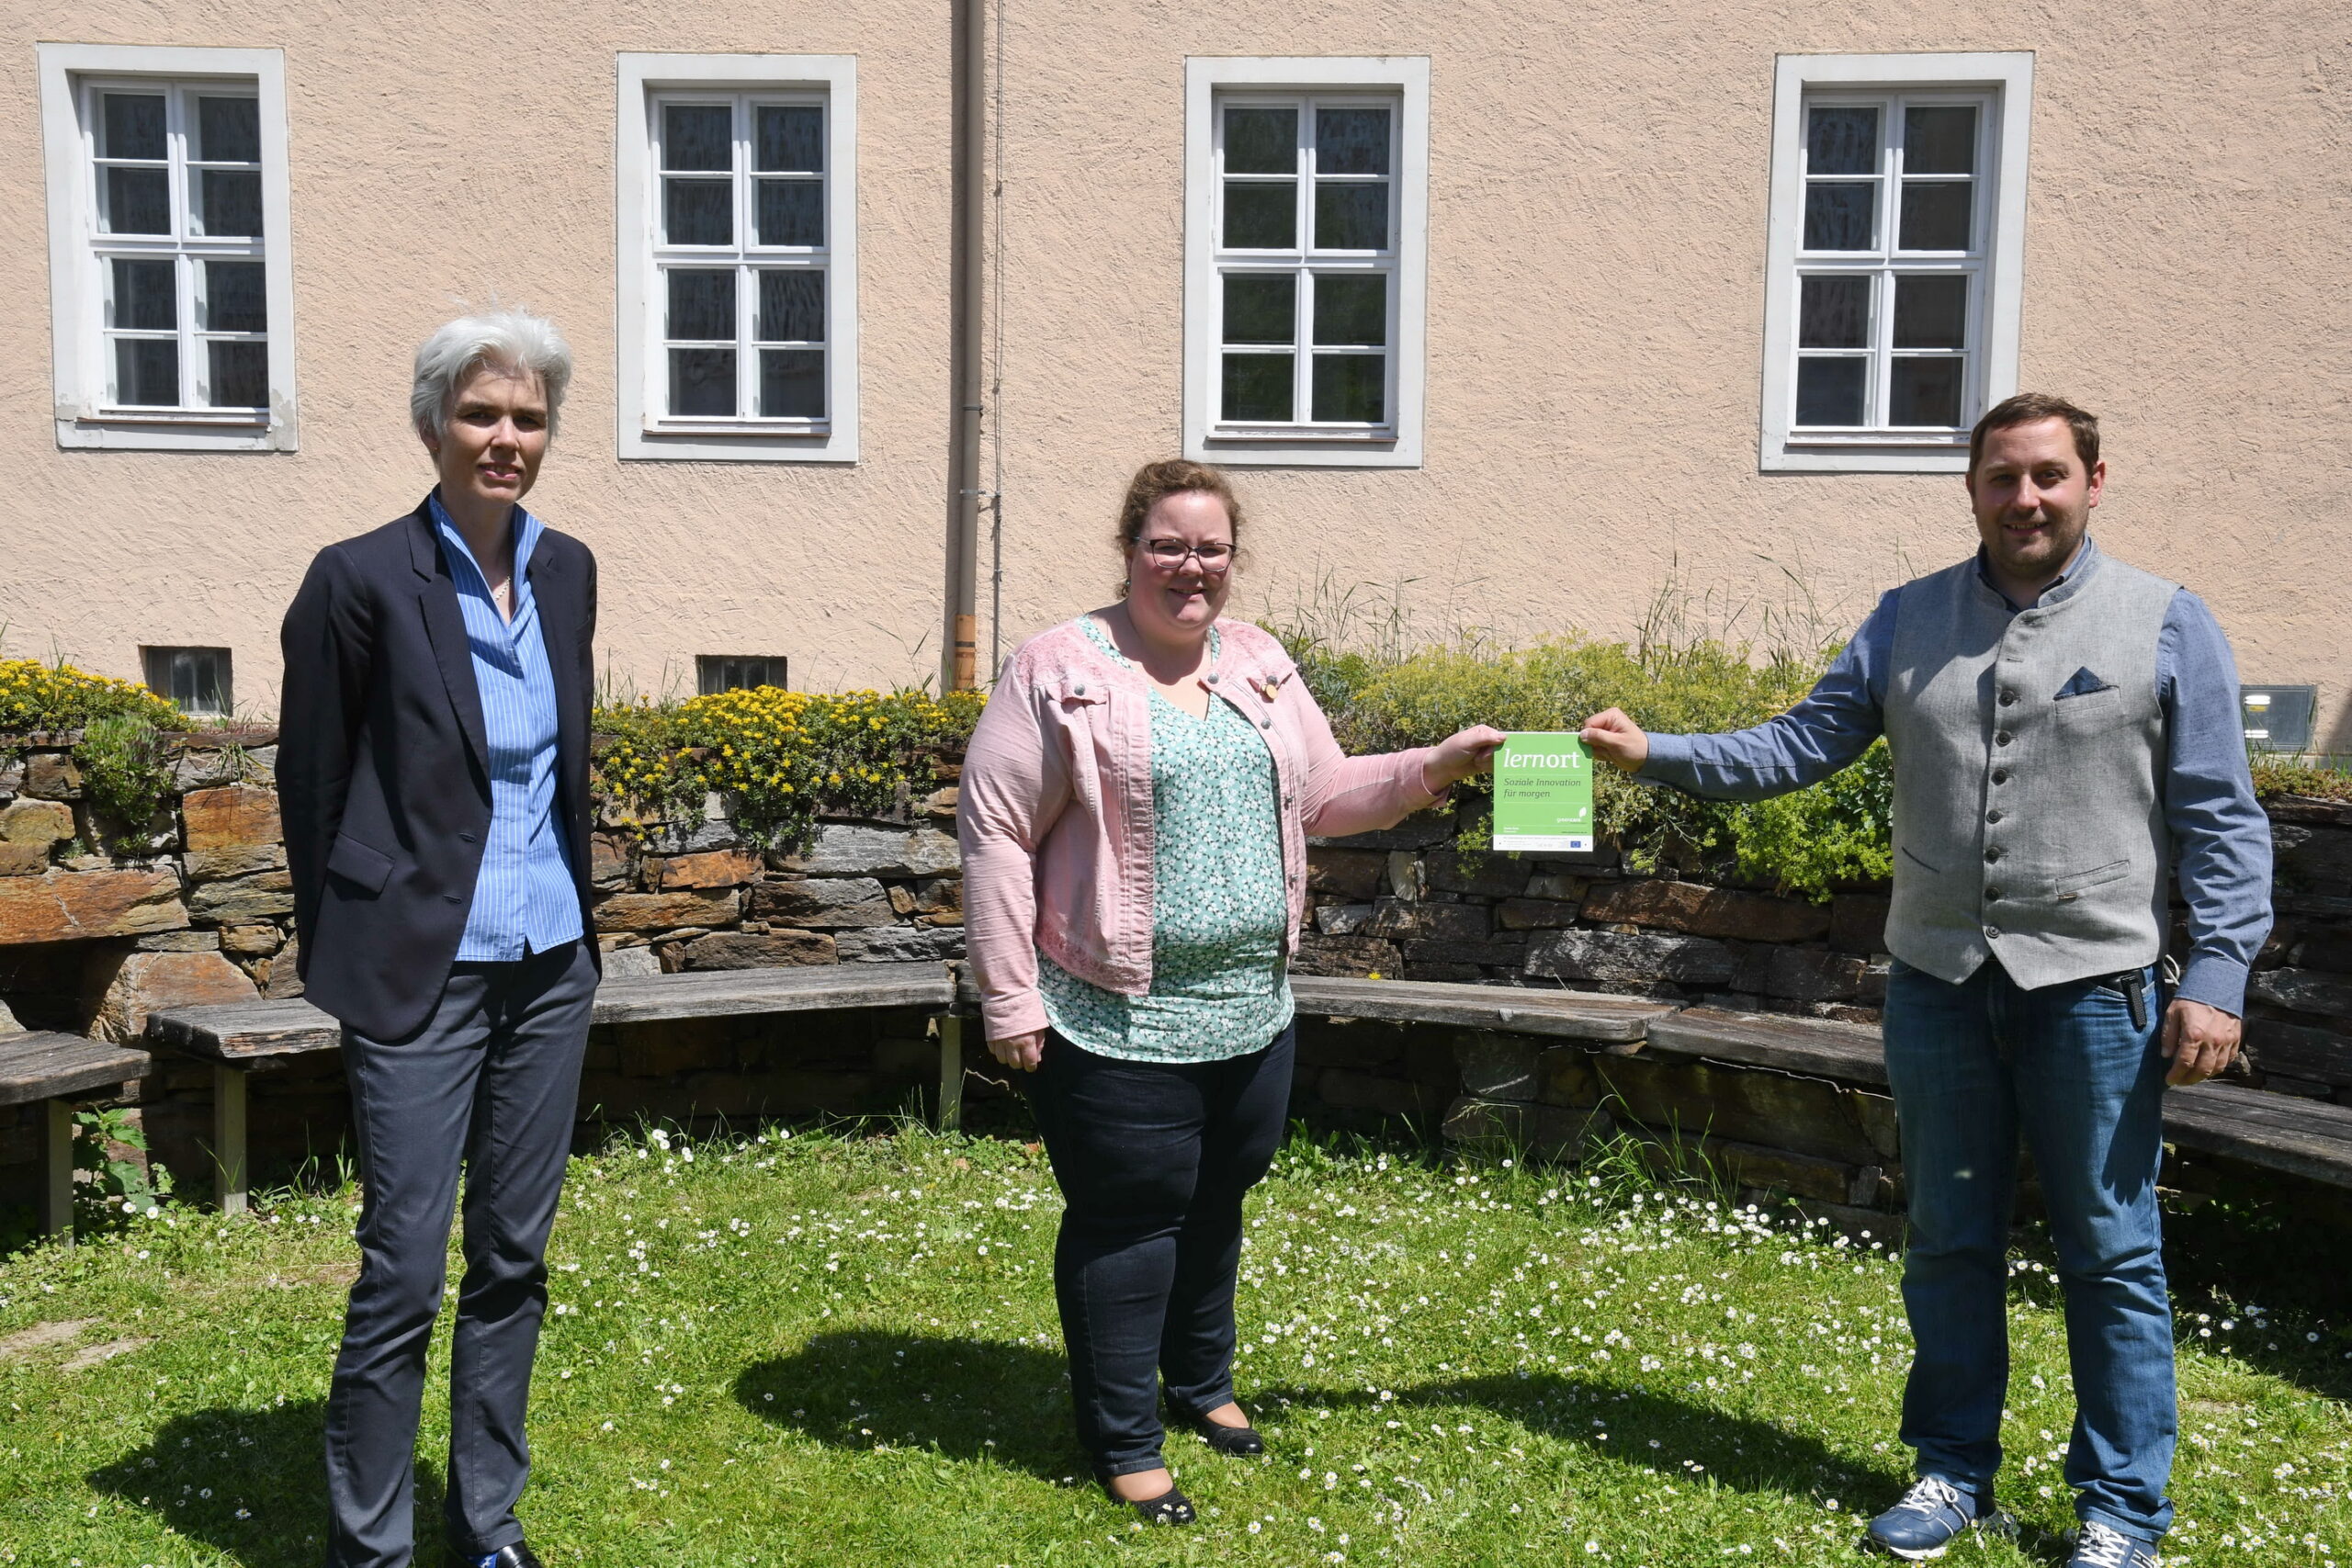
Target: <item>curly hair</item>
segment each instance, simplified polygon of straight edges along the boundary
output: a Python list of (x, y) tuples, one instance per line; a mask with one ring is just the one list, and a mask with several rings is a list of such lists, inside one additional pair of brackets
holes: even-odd
[(1181, 493), (1198, 492), (1216, 496), (1225, 506), (1236, 547), (1239, 544), (1243, 519), (1242, 507), (1227, 475), (1216, 467), (1181, 459), (1148, 462), (1137, 469), (1127, 489), (1118, 514), (1117, 539), (1123, 555), (1131, 552), (1141, 537), (1143, 525), (1153, 506), (1162, 500)]

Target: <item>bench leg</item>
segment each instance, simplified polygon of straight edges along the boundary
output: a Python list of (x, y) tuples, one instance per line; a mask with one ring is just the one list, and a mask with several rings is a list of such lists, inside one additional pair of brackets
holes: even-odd
[(222, 1214), (242, 1214), (247, 1211), (246, 1131), (246, 1084), (244, 1072), (218, 1063), (214, 1069), (214, 1126), (213, 1153), (219, 1204)]
[(74, 1239), (74, 1214), (73, 1112), (65, 1100), (53, 1099), (45, 1101), (44, 1174), (41, 1222), (43, 1233), (71, 1247)]
[(953, 1131), (961, 1128), (964, 1076), (963, 1055), (964, 1017), (956, 1012), (942, 1013), (937, 1020), (940, 1043), (940, 1076), (937, 1122), (941, 1131)]

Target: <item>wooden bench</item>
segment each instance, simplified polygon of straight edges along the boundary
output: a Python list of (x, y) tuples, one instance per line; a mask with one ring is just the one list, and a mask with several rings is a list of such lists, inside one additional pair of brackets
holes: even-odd
[(42, 1232), (70, 1244), (73, 1236), (73, 1125), (70, 1098), (98, 1089), (117, 1089), (147, 1074), (153, 1062), (149, 1053), (70, 1034), (37, 1032), (0, 1037), (0, 1106), (42, 1102), (44, 1108), (43, 1160), (40, 1216)]
[[(594, 1024), (617, 1024), (825, 1010), (923, 1008), (936, 1010), (941, 1039), (940, 1113), (943, 1125), (960, 1120), (962, 1018), (954, 1010), (956, 977), (944, 963), (920, 962), (694, 972), (610, 978), (597, 989), (592, 1018)], [(152, 1014), (147, 1025), (151, 1043), (211, 1062), (215, 1083), (213, 1160), (222, 1212), (242, 1213), (247, 1206), (246, 1073), (287, 1057), (340, 1048), (340, 1024), (303, 999), (287, 999), (186, 1009)]]
[(1453, 1026), (1461, 1028), (1583, 1040), (1636, 1049), (1647, 1032), (1676, 1012), (1674, 1004), (1614, 995), (1458, 982), (1418, 982), (1295, 976), (1290, 983), (1297, 1010), (1313, 1016)]
[[(2352, 1189), (2352, 1109), (2307, 1099), (2211, 1082), (2165, 1091), (2164, 1114), (2166, 1140), (2184, 1147)], [(1644, 1053), (1773, 1069), (1883, 1089), (1888, 1081), (1878, 1028), (1778, 1015), (1746, 1014), (1713, 1008), (1691, 1008), (1650, 1023)]]

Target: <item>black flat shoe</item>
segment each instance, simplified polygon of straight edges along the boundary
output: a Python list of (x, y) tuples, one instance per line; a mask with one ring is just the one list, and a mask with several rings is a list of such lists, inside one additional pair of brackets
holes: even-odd
[(1182, 1425), (1199, 1435), (1214, 1450), (1229, 1457), (1250, 1457), (1263, 1454), (1267, 1450), (1263, 1438), (1252, 1426), (1229, 1427), (1210, 1420), (1203, 1414), (1171, 1404), (1171, 1412)]
[(1174, 1486), (1157, 1498), (1132, 1500), (1121, 1497), (1112, 1489), (1108, 1478), (1100, 1482), (1105, 1494), (1114, 1501), (1133, 1510), (1146, 1525), (1185, 1526), (1195, 1522), (1196, 1511), (1191, 1500)]
[(479, 1554), (453, 1553), (457, 1561), (468, 1564), (486, 1562), (489, 1568), (544, 1568), (538, 1560), (525, 1543), (516, 1542), (502, 1548), (485, 1559)]

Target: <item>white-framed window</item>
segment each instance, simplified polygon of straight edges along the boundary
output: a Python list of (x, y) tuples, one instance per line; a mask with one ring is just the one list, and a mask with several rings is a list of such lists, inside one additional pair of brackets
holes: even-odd
[(845, 56), (623, 54), (619, 58), (618, 449), (624, 458), (852, 461), (857, 457), (854, 57)]
[(1958, 471), (1965, 468), (1969, 429), (1985, 408), (2016, 391), (2032, 57), (2030, 53), (1781, 56), (1775, 85), (1760, 466), (1777, 471)]
[(767, 686), (788, 688), (788, 660), (786, 656), (699, 655), (695, 657), (697, 694), (706, 695)]
[(288, 143), (282, 54), (278, 51), (44, 44), (38, 46), (49, 217), (56, 438), (65, 447), (288, 451), (296, 446)]
[(1430, 62), (1423, 57), (1390, 58), (1193, 58), (1187, 61), (1184, 449), (1190, 458), (1236, 465), (1418, 467), (1420, 460), (1424, 366)]

